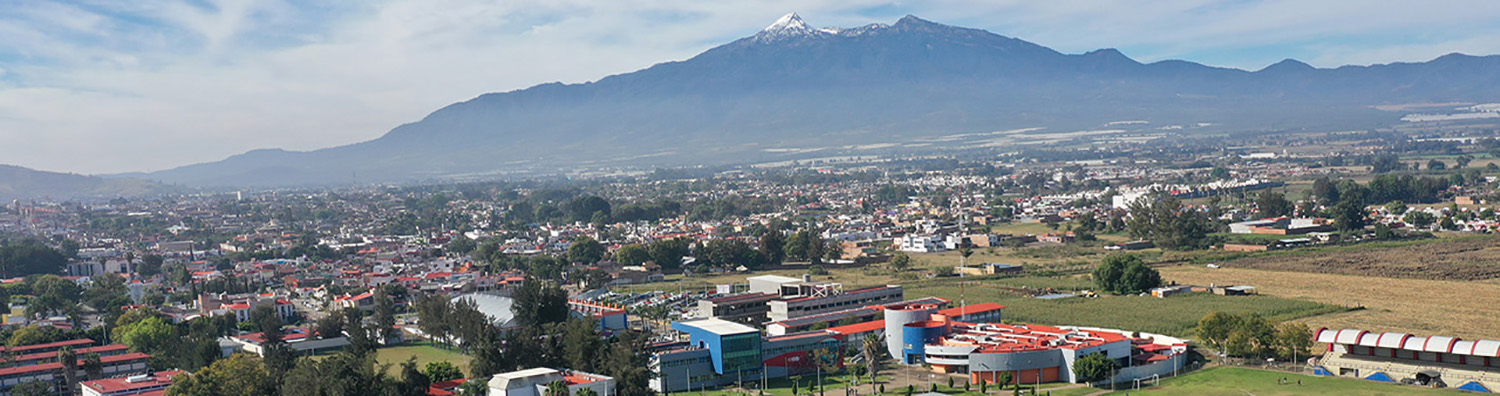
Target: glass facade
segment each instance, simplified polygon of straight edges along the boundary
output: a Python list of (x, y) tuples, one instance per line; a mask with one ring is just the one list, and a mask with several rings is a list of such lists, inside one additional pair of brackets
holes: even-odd
[(759, 333), (742, 334), (725, 336), (721, 339), (722, 347), (723, 373), (728, 373), (740, 371), (758, 370), (761, 365), (761, 338)]

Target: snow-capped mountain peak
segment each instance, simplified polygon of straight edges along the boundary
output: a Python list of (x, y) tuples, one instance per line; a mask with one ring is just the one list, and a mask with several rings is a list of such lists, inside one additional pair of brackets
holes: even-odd
[(799, 32), (812, 30), (799, 15), (794, 12), (781, 17), (774, 23), (762, 30), (765, 32), (772, 32), (795, 31)]

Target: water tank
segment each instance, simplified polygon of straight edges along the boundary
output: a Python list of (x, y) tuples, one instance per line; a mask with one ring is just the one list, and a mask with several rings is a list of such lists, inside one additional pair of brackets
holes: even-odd
[(898, 360), (902, 360), (905, 343), (905, 325), (917, 322), (928, 321), (937, 310), (936, 305), (922, 304), (887, 306), (884, 312), (885, 330), (885, 339), (889, 355)]

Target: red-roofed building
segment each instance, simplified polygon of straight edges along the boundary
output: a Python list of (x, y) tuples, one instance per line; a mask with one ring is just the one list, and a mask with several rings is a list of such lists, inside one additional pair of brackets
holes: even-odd
[(430, 385), (426, 395), (433, 396), (450, 396), (456, 394), (457, 389), (469, 381), (467, 378), (462, 378), (451, 380), (438, 382)]
[[(0, 368), (0, 394), (8, 394), (11, 388), (21, 383), (28, 382), (41, 381), (49, 383), (54, 390), (77, 385), (61, 383), (63, 364), (56, 362), (4, 368)], [(103, 377), (116, 377), (144, 373), (147, 369), (147, 360), (151, 356), (143, 353), (130, 353), (118, 355), (106, 356), (100, 358), (103, 368), (102, 373)], [(84, 362), (81, 358), (77, 363), (78, 367), (77, 378), (85, 381), (92, 380), (82, 368)]]
[(79, 384), (84, 396), (116, 396), (165, 394), (166, 390), (173, 384), (174, 377), (185, 372), (179, 370), (168, 371), (120, 378), (112, 378), (84, 381)]

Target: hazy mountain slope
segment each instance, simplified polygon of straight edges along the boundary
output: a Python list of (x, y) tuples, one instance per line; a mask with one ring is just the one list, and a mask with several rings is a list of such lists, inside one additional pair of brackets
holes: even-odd
[(1448, 55), (1429, 62), (1317, 69), (1291, 59), (1256, 72), (1205, 66), (1180, 60), (1141, 64), (1112, 49), (1067, 55), (1032, 43), (979, 30), (947, 26), (908, 16), (891, 25), (871, 25), (848, 29), (815, 29), (791, 14), (756, 35), (713, 48), (693, 58), (580, 84), (546, 84), (511, 92), (487, 94), (437, 110), (420, 121), (398, 127), (376, 140), (311, 152), (255, 151), (221, 161), (152, 173), (148, 178), (197, 185), (286, 185), (413, 180), (502, 172), (529, 172), (617, 164), (668, 165), (780, 159), (767, 148), (838, 146), (886, 142), (910, 142), (933, 136), (1040, 126), (1062, 131), (1095, 128), (1106, 121), (1143, 119), (1158, 124), (1209, 122), (1241, 129), (1364, 127), (1395, 120), (1399, 115), (1371, 110), (1370, 105), (1418, 102), (1500, 101), (1500, 56)]
[(156, 183), (135, 179), (112, 179), (74, 174), (40, 171), (9, 165), (0, 165), (0, 201), (8, 202), (15, 199), (49, 198), (54, 199), (85, 198), (106, 198), (151, 194), (167, 191), (168, 187)]

